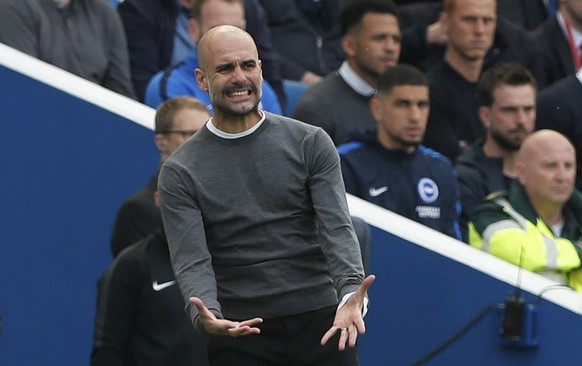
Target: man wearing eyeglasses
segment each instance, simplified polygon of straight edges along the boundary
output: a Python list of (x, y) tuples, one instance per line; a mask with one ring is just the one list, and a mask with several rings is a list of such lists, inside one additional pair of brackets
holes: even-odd
[[(155, 119), (155, 144), (160, 153), (161, 162), (163, 162), (203, 125), (210, 118), (210, 114), (203, 102), (191, 97), (185, 96), (170, 99), (166, 101), (158, 108)], [(151, 233), (162, 224), (161, 214), (153, 199), (156, 188), (156, 180), (154, 176), (147, 185), (131, 196), (124, 202), (120, 208), (114, 225), (110, 244), (113, 255), (117, 256), (123, 249)]]

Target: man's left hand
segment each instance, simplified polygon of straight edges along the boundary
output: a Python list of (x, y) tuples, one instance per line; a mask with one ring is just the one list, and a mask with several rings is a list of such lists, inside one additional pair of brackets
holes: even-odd
[(365, 278), (363, 282), (355, 293), (351, 295), (347, 302), (337, 310), (335, 318), (332, 326), (324, 335), (321, 340), (321, 345), (325, 345), (329, 340), (332, 337), (339, 331), (340, 333), (338, 348), (341, 351), (345, 350), (346, 342), (351, 347), (355, 347), (358, 334), (365, 334), (365, 325), (362, 312), (363, 304), (363, 300), (366, 295), (369, 288), (375, 280), (375, 276), (371, 275)]

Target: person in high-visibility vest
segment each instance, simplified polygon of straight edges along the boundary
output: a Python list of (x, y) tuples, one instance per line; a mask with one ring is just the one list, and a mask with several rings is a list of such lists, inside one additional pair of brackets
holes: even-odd
[(471, 245), (530, 271), (537, 272), (558, 282), (569, 285), (582, 293), (582, 276), (581, 265), (582, 249), (580, 245), (582, 225), (582, 193), (575, 189), (576, 169), (575, 149), (565, 137), (557, 132), (548, 130), (541, 130), (529, 136), (522, 145), (516, 166), (517, 180), (512, 183), (508, 192), (499, 192), (491, 194), (473, 213), (469, 227), (469, 241)]

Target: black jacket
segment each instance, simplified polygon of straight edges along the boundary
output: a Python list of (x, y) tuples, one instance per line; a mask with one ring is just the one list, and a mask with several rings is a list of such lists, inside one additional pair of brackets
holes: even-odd
[(281, 63), (281, 72), (284, 79), (299, 80), (306, 71), (310, 71), (322, 76), (338, 69), (345, 58), (345, 55), (341, 46), (341, 36), (338, 22), (340, 11), (346, 0), (322, 0), (324, 12), (320, 15), (323, 20), (319, 29), (313, 26), (301, 9), (297, 0), (260, 0), (267, 15), (269, 27), (271, 32), (274, 47)]
[(460, 219), (460, 224), (464, 242), (468, 240), (467, 233), (469, 218), (474, 210), (485, 198), (490, 193), (502, 190), (504, 191), (508, 190), (512, 179), (503, 174), (503, 163), (501, 158), (496, 158), (486, 157), (483, 152), (484, 138), (481, 138), (464, 150), (457, 160), (455, 167), (461, 195), (462, 212)]
[(337, 148), (341, 158), (342, 174), (347, 192), (453, 237), (461, 240), (458, 219), (460, 212), (459, 191), (454, 170), (449, 160), (434, 151), (420, 145), (411, 155), (403, 151), (386, 149), (378, 141), (373, 131)]
[[(429, 70), (442, 59), (446, 48), (445, 46), (430, 46), (426, 44), (426, 30), (428, 26), (437, 20), (442, 8), (442, 3), (424, 3), (399, 9), (399, 16), (402, 32), (402, 47), (399, 62), (416, 66), (424, 70)], [(533, 37), (527, 32), (503, 17), (498, 17), (493, 45), (488, 52), (484, 60), (483, 71), (498, 63), (511, 61), (521, 63), (532, 73), (541, 86), (543, 82), (542, 65), (539, 57), (540, 51)]]
[(185, 310), (184, 301), (174, 277), (170, 261), (167, 242), (164, 233), (159, 230), (150, 236), (126, 249), (120, 254), (104, 275), (100, 283), (93, 349), (91, 356), (91, 366), (99, 366), (138, 365), (143, 366), (176, 365), (174, 366), (208, 365), (206, 353), (206, 340), (196, 332)]
[(536, 129), (550, 129), (558, 131), (567, 137), (572, 143), (576, 149), (577, 171), (576, 187), (582, 191), (582, 83), (575, 75), (571, 75), (557, 82), (544, 90), (538, 95), (537, 102), (537, 106)]
[(547, 20), (532, 32), (532, 35), (536, 40), (541, 51), (542, 73), (542, 81), (543, 85), (548, 86), (559, 80), (575, 73), (576, 69), (569, 44), (558, 22), (557, 16)]
[(117, 256), (122, 250), (141, 239), (149, 235), (162, 225), (162, 220), (160, 211), (155, 202), (153, 196), (156, 189), (157, 180), (156, 177), (152, 177), (147, 185), (135, 193), (126, 200), (119, 209), (113, 229), (110, 243), (113, 256)]

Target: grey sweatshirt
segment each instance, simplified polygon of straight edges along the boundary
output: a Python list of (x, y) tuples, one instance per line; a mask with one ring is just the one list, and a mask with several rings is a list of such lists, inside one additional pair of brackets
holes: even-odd
[(194, 322), (198, 311), (187, 302), (190, 296), (198, 297), (219, 317), (242, 320), (257, 316), (268, 318), (296, 314), (338, 304), (338, 298), (356, 290), (363, 279), (361, 256), (350, 221), (337, 153), (331, 140), (323, 130), (288, 118), (266, 113), (266, 118), (259, 128), (251, 134), (237, 139), (225, 139), (214, 134), (205, 127), (179, 148), (163, 165), (159, 181), (162, 216), (169, 241), (170, 253), (175, 274)]

